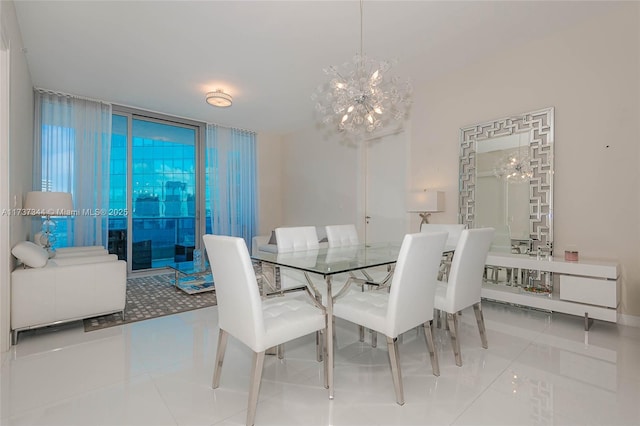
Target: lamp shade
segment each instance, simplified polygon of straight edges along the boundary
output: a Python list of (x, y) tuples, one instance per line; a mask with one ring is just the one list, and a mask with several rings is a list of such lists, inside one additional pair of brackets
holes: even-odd
[(416, 191), (409, 194), (407, 198), (407, 212), (440, 212), (444, 211), (444, 191), (423, 190), (425, 191)]
[(33, 191), (27, 193), (24, 205), (24, 208), (28, 215), (41, 216), (63, 216), (70, 215), (73, 208), (72, 197), (70, 193), (60, 192), (51, 192)]

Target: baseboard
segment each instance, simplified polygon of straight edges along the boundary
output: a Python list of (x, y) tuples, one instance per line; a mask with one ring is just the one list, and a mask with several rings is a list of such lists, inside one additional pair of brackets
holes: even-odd
[(636, 327), (640, 327), (640, 316), (636, 316), (632, 315), (618, 313), (618, 323), (623, 325)]

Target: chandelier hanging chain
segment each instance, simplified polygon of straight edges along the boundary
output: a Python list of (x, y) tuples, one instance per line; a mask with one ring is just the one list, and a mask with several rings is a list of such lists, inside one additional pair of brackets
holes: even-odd
[(364, 53), (363, 46), (363, 0), (360, 0), (360, 55), (363, 56), (363, 51)]

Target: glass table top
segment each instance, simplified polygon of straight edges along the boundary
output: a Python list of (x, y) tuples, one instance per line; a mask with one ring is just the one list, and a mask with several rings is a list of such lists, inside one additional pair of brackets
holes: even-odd
[(330, 275), (395, 263), (397, 260), (401, 245), (400, 243), (375, 243), (341, 247), (327, 248), (281, 253), (259, 252), (252, 256), (253, 260), (270, 263), (275, 265), (293, 268), (317, 274)]

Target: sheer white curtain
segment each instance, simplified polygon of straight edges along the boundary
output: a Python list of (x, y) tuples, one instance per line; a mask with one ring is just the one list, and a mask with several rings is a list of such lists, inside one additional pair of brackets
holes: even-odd
[[(34, 190), (70, 192), (72, 194), (74, 207), (78, 214), (66, 219), (66, 236), (58, 234), (57, 246), (106, 245), (108, 241), (109, 175), (112, 111), (111, 104), (76, 97), (69, 95), (35, 89), (34, 138)], [(64, 219), (57, 220), (59, 226)]]
[(255, 133), (251, 132), (208, 124), (206, 138), (206, 154), (208, 198), (207, 207), (210, 211), (211, 229), (213, 234), (234, 236), (244, 238), (249, 248), (256, 229), (256, 176)]

